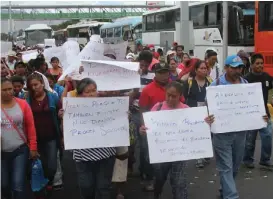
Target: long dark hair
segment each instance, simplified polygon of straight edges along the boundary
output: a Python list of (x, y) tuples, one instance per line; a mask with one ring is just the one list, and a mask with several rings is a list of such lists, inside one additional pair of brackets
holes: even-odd
[(77, 95), (81, 95), (86, 87), (89, 85), (95, 85), (97, 89), (97, 85), (95, 81), (90, 78), (85, 78), (83, 79), (77, 83), (76, 89), (77, 93)]
[(202, 63), (206, 63), (205, 64), (207, 63), (203, 60), (198, 60), (194, 65), (194, 67), (192, 71), (190, 73), (190, 77), (193, 77), (193, 79), (196, 75), (196, 70), (200, 67)]

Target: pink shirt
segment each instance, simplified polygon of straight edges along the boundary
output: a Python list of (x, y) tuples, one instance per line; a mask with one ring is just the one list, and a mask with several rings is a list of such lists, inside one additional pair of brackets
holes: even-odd
[[(173, 110), (173, 108), (171, 108), (167, 105), (166, 101), (164, 101), (160, 110)], [(187, 105), (180, 102), (177, 108), (174, 109), (180, 109), (189, 108), (189, 106), (187, 106)], [(160, 103), (156, 103), (158, 104), (155, 104), (151, 110), (152, 111), (158, 111), (158, 106), (159, 108)]]
[(178, 66), (178, 68), (182, 70), (183, 72), (183, 70), (185, 67), (186, 66), (182, 63), (181, 62)]

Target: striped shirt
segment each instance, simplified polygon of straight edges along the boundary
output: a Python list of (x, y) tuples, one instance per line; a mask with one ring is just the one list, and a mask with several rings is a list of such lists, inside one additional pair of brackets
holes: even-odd
[(106, 159), (115, 155), (116, 155), (116, 149), (112, 147), (107, 147), (109, 148), (97, 148), (83, 149), (79, 149), (73, 150), (73, 158), (76, 162), (83, 161), (98, 161), (104, 159)]

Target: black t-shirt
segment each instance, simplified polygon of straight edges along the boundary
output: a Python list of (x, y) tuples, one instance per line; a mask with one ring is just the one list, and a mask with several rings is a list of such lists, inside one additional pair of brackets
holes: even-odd
[(268, 96), (269, 90), (272, 89), (272, 83), (273, 77), (271, 77), (268, 73), (264, 72), (260, 74), (255, 74), (251, 72), (244, 77), (249, 83), (256, 83), (261, 82), (262, 86), (263, 95), (264, 99), (266, 114), (267, 112), (268, 117), (270, 117), (270, 114), (267, 106)]

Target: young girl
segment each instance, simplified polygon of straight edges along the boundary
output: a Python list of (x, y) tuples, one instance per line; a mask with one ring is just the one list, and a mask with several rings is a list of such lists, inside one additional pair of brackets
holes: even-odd
[[(185, 169), (186, 169), (186, 161), (178, 161), (176, 162), (171, 162), (155, 164), (154, 166), (155, 172), (155, 183), (154, 198), (157, 199), (159, 198), (162, 192), (164, 185), (170, 171), (170, 181), (173, 195), (173, 199), (187, 199), (188, 197), (187, 182)], [(182, 94), (182, 89), (183, 91), (182, 85), (178, 82), (174, 81), (167, 85), (166, 90), (166, 101), (156, 104), (150, 111), (170, 110), (177, 109), (189, 108), (188, 106), (180, 102), (180, 98)], [(214, 116), (209, 116), (204, 120), (210, 125), (214, 120)], [(146, 134), (147, 127), (141, 125), (140, 130), (141, 134)]]
[(52, 57), (51, 60), (51, 62), (50, 62), (52, 66), (51, 70), (50, 68), (49, 70), (50, 74), (52, 74), (54, 77), (56, 82), (57, 82), (59, 78), (62, 74), (62, 69), (59, 64), (59, 59), (56, 57)]

